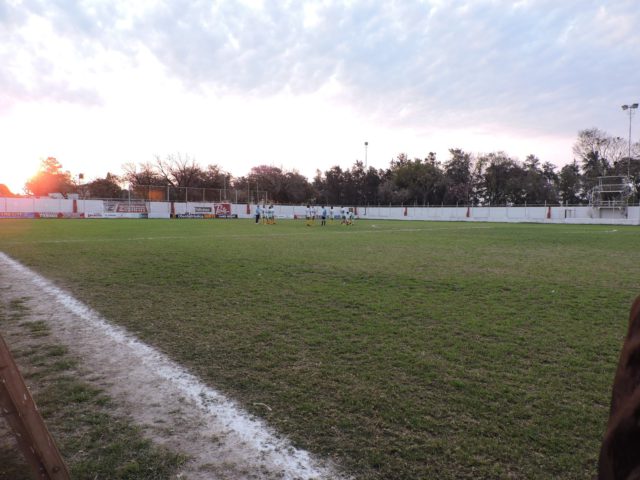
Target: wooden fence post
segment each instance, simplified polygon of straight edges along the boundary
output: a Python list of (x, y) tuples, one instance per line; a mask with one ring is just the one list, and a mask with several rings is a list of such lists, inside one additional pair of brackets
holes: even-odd
[(4, 417), (15, 435), (20, 449), (31, 468), (35, 478), (45, 480), (69, 480), (70, 476), (67, 468), (31, 396), (4, 340), (0, 334), (0, 416)]

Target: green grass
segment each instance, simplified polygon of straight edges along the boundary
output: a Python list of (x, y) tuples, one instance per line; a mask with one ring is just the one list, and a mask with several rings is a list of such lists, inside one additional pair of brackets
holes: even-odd
[[(15, 300), (6, 305), (0, 301), (0, 328), (42, 415), (64, 458), (73, 479), (89, 479), (148, 480), (169, 478), (187, 458), (154, 445), (126, 418), (121, 418), (113, 413), (115, 406), (112, 401), (101, 389), (93, 387), (78, 375), (78, 361), (68, 353), (66, 347), (51, 343), (49, 328), (44, 321), (27, 321), (29, 311), (22, 300)], [(25, 480), (32, 478), (30, 471), (9, 435), (0, 435), (0, 479)]]
[(485, 224), (371, 221), (348, 226), (305, 227), (303, 222), (282, 222), (275, 226), (255, 225), (249, 221), (127, 221), (3, 220), (0, 224), (0, 249), (52, 279), (106, 316), (162, 350), (292, 438), (295, 444), (336, 460), (359, 478), (587, 478), (594, 475), (599, 444), (606, 422), (611, 383), (632, 299), (639, 293), (640, 231), (637, 227)]

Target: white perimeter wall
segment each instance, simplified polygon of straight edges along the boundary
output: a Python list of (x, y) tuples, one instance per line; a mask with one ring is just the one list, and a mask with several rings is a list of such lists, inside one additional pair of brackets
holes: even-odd
[[(640, 225), (640, 206), (628, 207), (626, 218), (621, 212), (613, 210), (597, 210), (590, 207), (565, 207), (561, 206), (545, 207), (539, 207), (365, 207), (357, 207), (358, 217), (362, 219), (376, 219), (446, 221), (563, 223), (570, 224), (599, 224)], [(23, 213), (56, 213), (69, 214), (73, 212), (73, 200), (68, 199), (34, 198), (10, 198), (0, 197), (0, 212)], [(104, 209), (102, 200), (77, 200), (77, 213), (87, 216), (102, 213)], [(274, 207), (277, 218), (304, 218), (307, 206), (282, 206), (278, 205)], [(149, 218), (170, 218), (171, 204), (167, 202), (147, 202)], [(174, 202), (175, 214), (195, 213), (195, 207), (207, 206), (212, 207), (214, 203), (194, 203)], [(255, 205), (251, 206), (248, 214), (246, 204), (232, 204), (232, 214), (236, 214), (240, 218), (251, 218), (255, 212)], [(339, 207), (335, 207), (334, 214), (339, 214)]]
[[(0, 212), (31, 213), (29, 212), (48, 213), (73, 213), (73, 200), (69, 199), (54, 199), (47, 197), (19, 198), (12, 198), (0, 197)], [(103, 202), (100, 200), (77, 200), (78, 213), (103, 213)]]
[(626, 217), (620, 210), (598, 210), (588, 206), (580, 207), (565, 207), (561, 206), (545, 207), (540, 207), (406, 207), (369, 207), (365, 209), (358, 209), (359, 218), (407, 220), (497, 222), (524, 222), (547, 223), (582, 224), (603, 224), (640, 225), (640, 207), (627, 207)]

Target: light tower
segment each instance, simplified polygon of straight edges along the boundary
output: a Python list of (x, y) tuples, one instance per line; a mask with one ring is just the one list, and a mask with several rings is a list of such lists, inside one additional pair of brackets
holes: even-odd
[(634, 103), (629, 105), (622, 105), (623, 111), (628, 111), (629, 115), (629, 128), (628, 151), (628, 170), (627, 175), (629, 178), (630, 174), (631, 150), (631, 135), (632, 117), (635, 112), (634, 111), (638, 109), (639, 103)]
[[(367, 155), (368, 145), (368, 141), (366, 141), (364, 142), (365, 154), (365, 171), (367, 167)], [(636, 106), (637, 108), (637, 103)]]

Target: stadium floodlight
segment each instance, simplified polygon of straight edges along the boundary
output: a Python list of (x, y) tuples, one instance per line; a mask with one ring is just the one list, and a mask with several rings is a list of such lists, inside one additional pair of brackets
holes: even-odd
[(367, 157), (368, 141), (366, 141), (364, 142), (365, 152), (365, 171), (367, 167)]
[(639, 103), (634, 103), (629, 105), (622, 105), (622, 109), (629, 112), (629, 129), (628, 152), (628, 170), (627, 175), (629, 178), (630, 174), (631, 150), (631, 138), (632, 118), (634, 111), (638, 109)]

